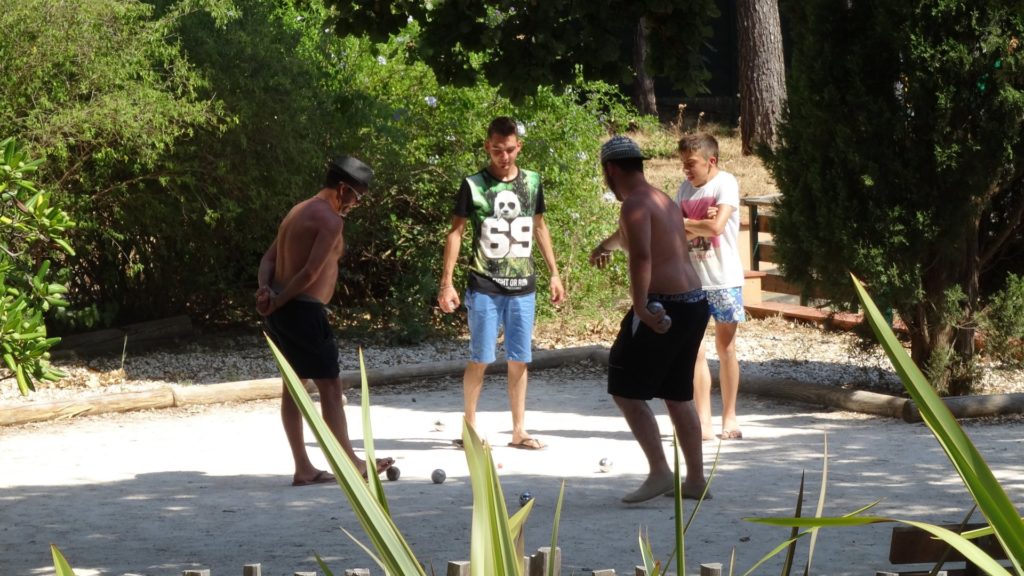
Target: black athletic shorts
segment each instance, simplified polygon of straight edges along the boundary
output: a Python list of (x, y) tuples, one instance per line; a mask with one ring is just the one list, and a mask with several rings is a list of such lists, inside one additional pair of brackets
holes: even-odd
[(695, 363), (709, 319), (709, 306), (702, 289), (678, 295), (651, 294), (649, 299), (661, 302), (672, 322), (669, 332), (660, 335), (645, 324), (635, 320), (632, 308), (621, 322), (619, 333), (610, 351), (608, 379), (608, 394), (632, 399), (649, 400), (655, 397), (675, 401), (688, 401), (693, 399), (693, 376)]
[(328, 320), (325, 307), (322, 303), (299, 300), (291, 300), (266, 318), (267, 332), (301, 379), (329, 379), (338, 377), (340, 370), (338, 361), (339, 353), (335, 336)]

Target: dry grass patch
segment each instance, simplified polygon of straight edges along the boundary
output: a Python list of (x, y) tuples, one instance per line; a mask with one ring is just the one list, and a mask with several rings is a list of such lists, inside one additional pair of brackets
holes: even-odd
[[(720, 167), (736, 176), (740, 184), (740, 197), (758, 196), (778, 193), (778, 189), (773, 179), (760, 158), (754, 155), (742, 156), (741, 151), (741, 141), (738, 129), (710, 123), (702, 128), (711, 133), (718, 139), (720, 151)], [(675, 154), (676, 143), (685, 133), (673, 127), (666, 127), (655, 133), (639, 133), (631, 135), (645, 150), (658, 154), (645, 164), (645, 172), (649, 182), (672, 196), (684, 178), (681, 164)], [(741, 210), (741, 220), (747, 222), (746, 210)]]

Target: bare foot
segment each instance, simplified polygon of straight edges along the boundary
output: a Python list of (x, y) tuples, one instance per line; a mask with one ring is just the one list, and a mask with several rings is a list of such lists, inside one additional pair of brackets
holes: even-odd
[[(380, 474), (384, 472), (394, 464), (394, 459), (389, 457), (384, 458), (376, 458), (376, 474)], [(367, 478), (366, 461), (362, 461), (357, 463), (357, 467), (364, 478)]]
[[(691, 486), (684, 482), (682, 489), (682, 499), (699, 500), (702, 498), (702, 494), (706, 488), (706, 483), (695, 483)], [(664, 493), (664, 496), (669, 497), (675, 497), (675, 490), (673, 488)], [(703, 494), (703, 500), (709, 500), (713, 498), (713, 494), (709, 491), (705, 494)]]
[(653, 476), (649, 476), (639, 488), (623, 497), (621, 502), (628, 503), (636, 503), (646, 501), (672, 490), (675, 482), (673, 473), (669, 472), (664, 474)]

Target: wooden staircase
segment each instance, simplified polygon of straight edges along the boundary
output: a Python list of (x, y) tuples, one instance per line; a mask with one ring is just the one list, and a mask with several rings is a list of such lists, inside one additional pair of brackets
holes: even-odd
[(745, 272), (743, 295), (746, 312), (750, 317), (759, 318), (777, 316), (798, 321), (820, 323), (839, 329), (850, 329), (862, 322), (863, 314), (847, 313), (834, 313), (827, 309), (810, 306), (811, 301), (818, 294), (806, 292), (786, 281), (775, 265), (775, 245), (771, 236), (773, 219), (772, 208), (779, 200), (780, 195), (744, 197), (740, 203), (748, 209), (748, 222), (741, 225), (739, 244)]

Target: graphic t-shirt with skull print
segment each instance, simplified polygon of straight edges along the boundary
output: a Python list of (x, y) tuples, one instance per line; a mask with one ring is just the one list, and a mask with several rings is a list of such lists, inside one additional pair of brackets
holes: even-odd
[(543, 213), (545, 208), (542, 184), (538, 173), (520, 169), (516, 178), (508, 182), (497, 180), (485, 169), (465, 179), (460, 187), (453, 212), (457, 216), (466, 218), (471, 222), (473, 231), (473, 256), (470, 264), (469, 287), (474, 290), (490, 294), (527, 294), (536, 290), (532, 254), (534, 215)]

